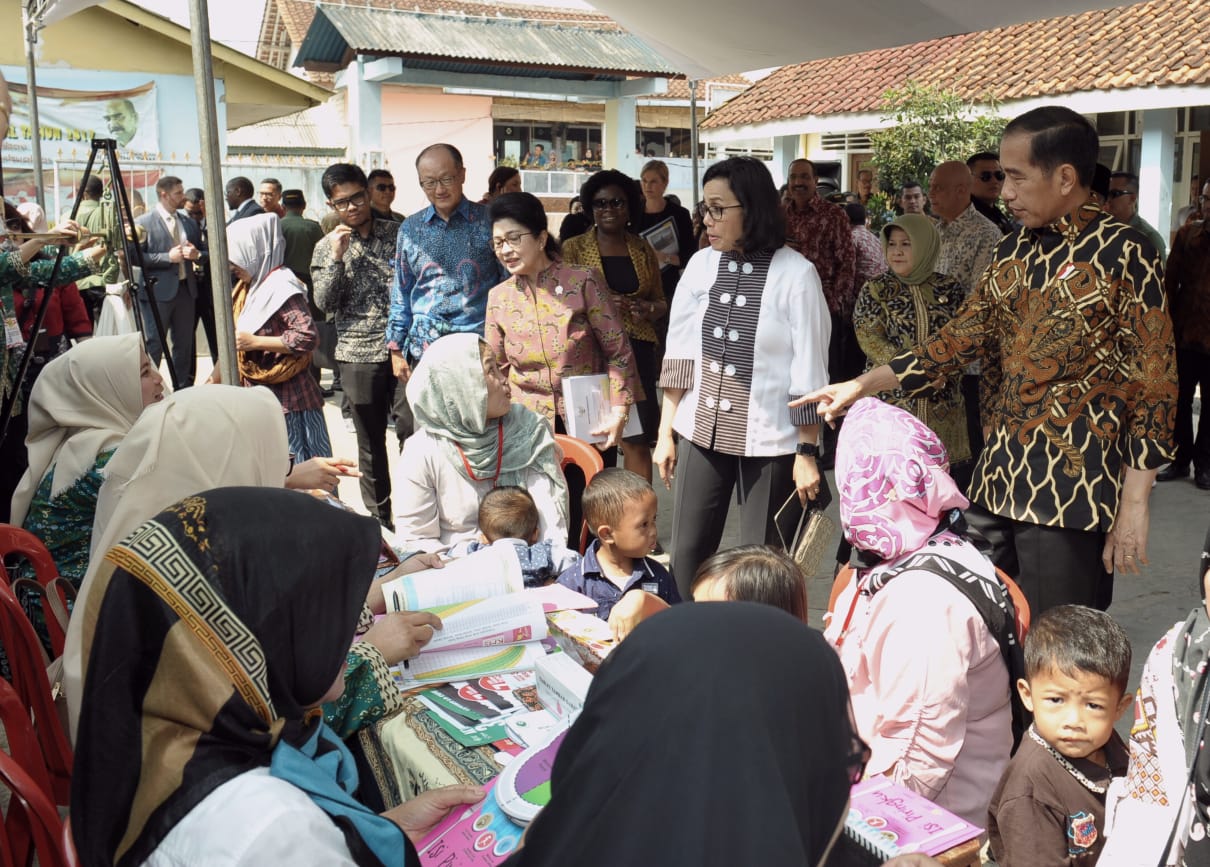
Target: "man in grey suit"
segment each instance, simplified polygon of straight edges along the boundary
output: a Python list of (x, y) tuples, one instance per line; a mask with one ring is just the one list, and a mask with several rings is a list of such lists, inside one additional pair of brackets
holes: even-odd
[[(146, 277), (156, 279), (153, 292), (170, 351), (178, 389), (192, 385), (196, 302), (199, 287), (194, 265), (204, 261), (205, 253), (198, 224), (181, 209), (185, 201), (182, 179), (165, 175), (156, 183), (157, 207), (135, 220), (143, 230), (143, 247)], [(156, 331), (147, 294), (140, 295), (148, 354), (158, 366), (163, 352), (161, 337)]]

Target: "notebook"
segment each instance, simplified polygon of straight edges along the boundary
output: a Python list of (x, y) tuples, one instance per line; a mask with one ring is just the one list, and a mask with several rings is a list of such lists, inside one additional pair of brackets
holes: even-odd
[(850, 808), (845, 824), (845, 835), (861, 848), (881, 858), (888, 859), (901, 854), (922, 853), (932, 856), (945, 851), (980, 835), (983, 830), (883, 776), (878, 776), (854, 785), (851, 794)]

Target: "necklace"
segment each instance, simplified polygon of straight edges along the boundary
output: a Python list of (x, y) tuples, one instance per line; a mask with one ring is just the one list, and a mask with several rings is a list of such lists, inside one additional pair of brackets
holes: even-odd
[(1097, 794), (1104, 795), (1107, 790), (1107, 785), (1095, 783), (1079, 770), (1065, 757), (1056, 750), (1039, 735), (1035, 728), (1031, 726), (1028, 733), (1032, 739), (1046, 750), (1067, 770), (1069, 774), (1090, 791)]
[[(497, 421), (498, 433), (498, 440), (497, 455), (495, 472), (490, 479), (494, 489), (501, 473), (502, 465), (502, 454), (504, 437), (502, 419)], [(489, 481), (487, 477), (482, 478), (476, 477), (473, 472), (465, 453), (460, 444), (455, 444), (458, 452), (461, 458), (467, 475), (470, 480), (476, 482)]]

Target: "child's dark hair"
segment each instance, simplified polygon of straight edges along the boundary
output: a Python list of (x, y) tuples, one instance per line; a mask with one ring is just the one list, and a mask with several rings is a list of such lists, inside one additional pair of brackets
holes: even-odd
[(716, 553), (702, 563), (692, 581), (691, 592), (704, 582), (711, 580), (721, 580), (726, 597), (731, 600), (763, 603), (782, 609), (806, 624), (808, 617), (807, 580), (797, 563), (783, 551), (764, 545), (745, 545)]
[(488, 491), (481, 499), (478, 512), (479, 530), (489, 543), (506, 538), (521, 539), (530, 542), (539, 527), (539, 513), (535, 502), (526, 489), (515, 486), (500, 486)]
[(1056, 670), (1071, 677), (1081, 674), (1094, 674), (1106, 678), (1125, 695), (1128, 686), (1132, 659), (1132, 650), (1128, 637), (1122, 627), (1106, 613), (1089, 607), (1077, 605), (1063, 605), (1048, 609), (1032, 622), (1024, 644), (1026, 676), (1029, 681)]
[(597, 473), (586, 486), (582, 499), (582, 509), (584, 517), (593, 533), (602, 525), (614, 527), (619, 523), (628, 506), (641, 497), (653, 493), (653, 487), (639, 475), (621, 468), (607, 468)]

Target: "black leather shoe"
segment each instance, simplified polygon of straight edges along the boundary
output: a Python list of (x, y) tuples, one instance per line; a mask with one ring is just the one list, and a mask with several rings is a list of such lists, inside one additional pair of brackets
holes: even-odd
[(1180, 479), (1184, 479), (1188, 477), (1190, 473), (1190, 467), (1188, 464), (1180, 465), (1174, 463), (1169, 465), (1158, 473), (1156, 479), (1160, 482), (1165, 482)]
[(1210, 469), (1206, 470), (1198, 470), (1194, 476), (1194, 482), (1199, 489), (1206, 490), (1210, 490)]

